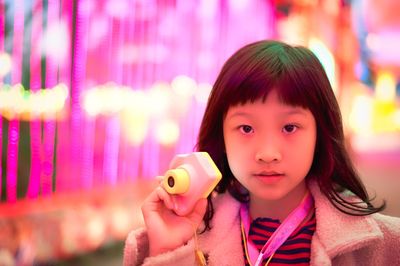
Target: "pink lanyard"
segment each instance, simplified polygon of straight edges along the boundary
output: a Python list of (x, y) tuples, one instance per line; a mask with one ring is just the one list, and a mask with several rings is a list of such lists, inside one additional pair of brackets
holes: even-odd
[(252, 242), (248, 240), (248, 236), (250, 227), (250, 217), (248, 213), (248, 207), (243, 203), (240, 210), (241, 220), (244, 227), (247, 245), (248, 252), (251, 262), (251, 264), (256, 266), (261, 265), (264, 259), (270, 257), (288, 238), (293, 232), (302, 222), (305, 218), (313, 206), (313, 199), (310, 193), (308, 191), (302, 201), (297, 208), (293, 210), (272, 235), (267, 242), (259, 252)]

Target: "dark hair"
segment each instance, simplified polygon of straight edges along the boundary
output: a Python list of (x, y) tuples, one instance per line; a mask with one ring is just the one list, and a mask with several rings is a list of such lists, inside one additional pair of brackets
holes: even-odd
[[(385, 203), (378, 207), (374, 207), (366, 190), (354, 168), (346, 150), (341, 115), (338, 103), (326, 74), (319, 60), (309, 49), (299, 46), (294, 47), (278, 41), (270, 41), (266, 40), (249, 44), (240, 49), (226, 61), (212, 89), (200, 128), (196, 147), (197, 151), (204, 151), (208, 152), (222, 173), (223, 178), (214, 190), (218, 193), (228, 192), (239, 201), (244, 202), (248, 200), (248, 196), (233, 175), (228, 165), (223, 136), (223, 121), (229, 107), (248, 102), (253, 102), (258, 99), (265, 99), (270, 91), (276, 88), (281, 101), (292, 106), (298, 106), (309, 109), (315, 118), (317, 129), (317, 138), (312, 166), (306, 178), (316, 180), (321, 190), (335, 207), (346, 214), (355, 215), (368, 215), (384, 209)], [(210, 222), (213, 216), (213, 205), (209, 196), (207, 209), (204, 219), (206, 229), (210, 229)], [(349, 201), (339, 193), (345, 190), (350, 191), (360, 198), (360, 202)]]

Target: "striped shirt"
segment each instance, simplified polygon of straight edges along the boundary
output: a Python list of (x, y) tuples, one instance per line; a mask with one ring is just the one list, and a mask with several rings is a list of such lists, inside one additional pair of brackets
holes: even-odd
[[(309, 265), (310, 260), (311, 240), (316, 227), (315, 212), (309, 219), (308, 221), (294, 231), (278, 250), (276, 251), (268, 265), (271, 266), (296, 265)], [(249, 233), (248, 239), (253, 242), (258, 249), (260, 251), (273, 233), (279, 226), (281, 224), (279, 220), (267, 218), (257, 218), (251, 223)], [(246, 258), (245, 254), (245, 265), (248, 266), (250, 265)], [(266, 257), (263, 264), (268, 260)]]

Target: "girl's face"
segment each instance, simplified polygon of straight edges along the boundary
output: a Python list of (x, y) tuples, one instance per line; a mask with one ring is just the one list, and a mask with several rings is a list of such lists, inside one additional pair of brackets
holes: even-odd
[(231, 171), (237, 180), (249, 191), (251, 200), (256, 199), (272, 201), (290, 197), (295, 194), (304, 193), (306, 188), (305, 178), (309, 171), (312, 164), (316, 140), (316, 122), (310, 110), (283, 104), (279, 99), (276, 91), (272, 90), (264, 102), (260, 100), (242, 105), (233, 106), (229, 108), (223, 123), (223, 132), (227, 157)]

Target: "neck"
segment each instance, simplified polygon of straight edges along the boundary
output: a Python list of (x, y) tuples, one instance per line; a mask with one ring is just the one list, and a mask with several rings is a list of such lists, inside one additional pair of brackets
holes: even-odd
[(294, 189), (289, 193), (283, 197), (275, 200), (272, 200), (260, 198), (255, 195), (250, 195), (249, 213), (252, 219), (260, 217), (266, 217), (279, 220), (282, 222), (301, 202), (306, 194), (308, 189), (305, 183), (301, 183)]

